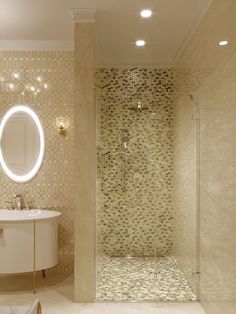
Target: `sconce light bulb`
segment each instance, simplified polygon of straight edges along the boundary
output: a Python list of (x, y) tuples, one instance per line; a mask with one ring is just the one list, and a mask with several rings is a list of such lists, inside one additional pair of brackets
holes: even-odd
[(45, 84), (43, 85), (46, 90), (48, 88), (48, 84)]
[(40, 76), (38, 76), (37, 79), (37, 81), (42, 82), (43, 80), (44, 79)]
[(69, 127), (69, 120), (66, 118), (62, 116), (61, 117), (57, 117), (56, 120), (56, 125), (59, 129), (59, 134), (63, 136), (65, 136), (67, 132), (67, 128)]

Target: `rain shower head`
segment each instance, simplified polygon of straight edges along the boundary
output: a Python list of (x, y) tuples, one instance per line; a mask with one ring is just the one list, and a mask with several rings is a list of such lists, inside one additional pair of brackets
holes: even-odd
[(139, 108), (135, 107), (131, 107), (127, 109), (137, 112), (139, 112), (143, 111), (148, 110), (148, 107), (143, 107)]
[(143, 111), (148, 110), (148, 107), (144, 107), (142, 106), (140, 101), (139, 101), (137, 106), (134, 106), (127, 109), (137, 112), (139, 112)]

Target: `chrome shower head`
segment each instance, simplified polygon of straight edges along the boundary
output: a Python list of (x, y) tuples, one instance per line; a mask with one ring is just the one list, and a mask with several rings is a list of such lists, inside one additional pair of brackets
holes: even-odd
[(137, 106), (131, 107), (128, 109), (136, 112), (140, 112), (143, 111), (148, 110), (148, 107), (143, 107), (140, 101), (139, 100)]
[(125, 152), (128, 148), (129, 141), (130, 141), (128, 136), (124, 136), (122, 139), (122, 147)]

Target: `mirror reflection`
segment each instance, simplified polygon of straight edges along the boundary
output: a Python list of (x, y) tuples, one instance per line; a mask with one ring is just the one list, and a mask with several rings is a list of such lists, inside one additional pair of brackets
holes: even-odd
[(23, 105), (17, 105), (8, 110), (1, 120), (0, 127), (0, 162), (2, 169), (9, 178), (16, 182), (22, 183), (30, 181), (38, 172), (42, 164), (44, 157), (45, 144), (43, 128), (37, 115), (30, 107)]
[(6, 164), (9, 169), (17, 175), (24, 175), (32, 170), (38, 158), (40, 145), (40, 139), (38, 130), (36, 125), (34, 121), (28, 113), (22, 112), (17, 112), (10, 117), (5, 126), (3, 131), (1, 144), (2, 146), (2, 154)]

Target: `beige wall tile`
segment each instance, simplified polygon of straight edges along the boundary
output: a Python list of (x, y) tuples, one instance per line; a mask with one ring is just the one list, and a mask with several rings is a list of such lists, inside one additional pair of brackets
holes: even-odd
[(75, 286), (75, 300), (81, 302), (93, 302), (94, 298), (95, 284), (95, 189), (95, 117), (94, 94), (94, 33), (95, 31), (94, 24), (87, 23), (81, 24), (77, 23), (75, 26), (75, 212), (75, 272), (74, 276)]
[[(39, 117), (42, 123), (45, 135), (46, 148), (44, 162), (38, 174), (30, 182), (23, 184), (18, 184), (11, 181), (2, 172), (0, 178), (0, 208), (6, 207), (5, 200), (11, 200), (14, 193), (22, 193), (27, 201), (33, 201), (33, 205), (37, 208), (45, 208), (59, 210), (62, 214), (59, 223), (59, 264), (55, 271), (61, 272), (73, 272), (73, 246), (74, 192), (74, 182), (73, 178), (74, 164), (73, 156), (74, 126), (73, 120), (74, 110), (74, 57), (72, 52), (61, 52), (24, 51), (20, 52), (0, 52), (0, 74), (5, 77), (5, 81), (0, 83), (0, 96), (1, 100), (0, 111), (0, 117), (2, 117), (8, 109), (17, 104), (25, 104), (31, 107)], [(25, 84), (34, 84), (38, 75), (42, 76), (45, 81), (48, 85), (48, 90), (43, 90), (36, 96), (29, 92), (22, 96), (21, 93), (21, 87)], [(63, 116), (69, 119), (70, 125), (68, 130), (68, 135), (64, 138), (59, 135), (56, 125), (56, 117)], [(7, 86), (12, 80), (12, 75), (13, 71), (19, 72), (21, 76), (20, 82), (21, 86), (14, 92), (9, 91)]]
[[(201, 129), (200, 145), (201, 149), (200, 176), (201, 187), (200, 192), (200, 206), (201, 222), (200, 226), (201, 246), (200, 254), (201, 260), (201, 293), (200, 297), (207, 314), (232, 314), (236, 312), (236, 255), (235, 251), (236, 241), (235, 233), (236, 227), (236, 213), (235, 209), (236, 193), (236, 156), (235, 143), (236, 125), (236, 110), (235, 101), (236, 97), (235, 84), (235, 72), (236, 62), (235, 57), (236, 45), (234, 40), (236, 3), (231, 0), (222, 1), (214, 0), (205, 17), (200, 24), (176, 65), (180, 71), (184, 68), (185, 73), (189, 72), (190, 82), (190, 87), (194, 92), (195, 98), (200, 107)], [(218, 42), (224, 39), (229, 40), (229, 45), (225, 47), (219, 47)], [(201, 77), (200, 84), (196, 83), (197, 75)]]

